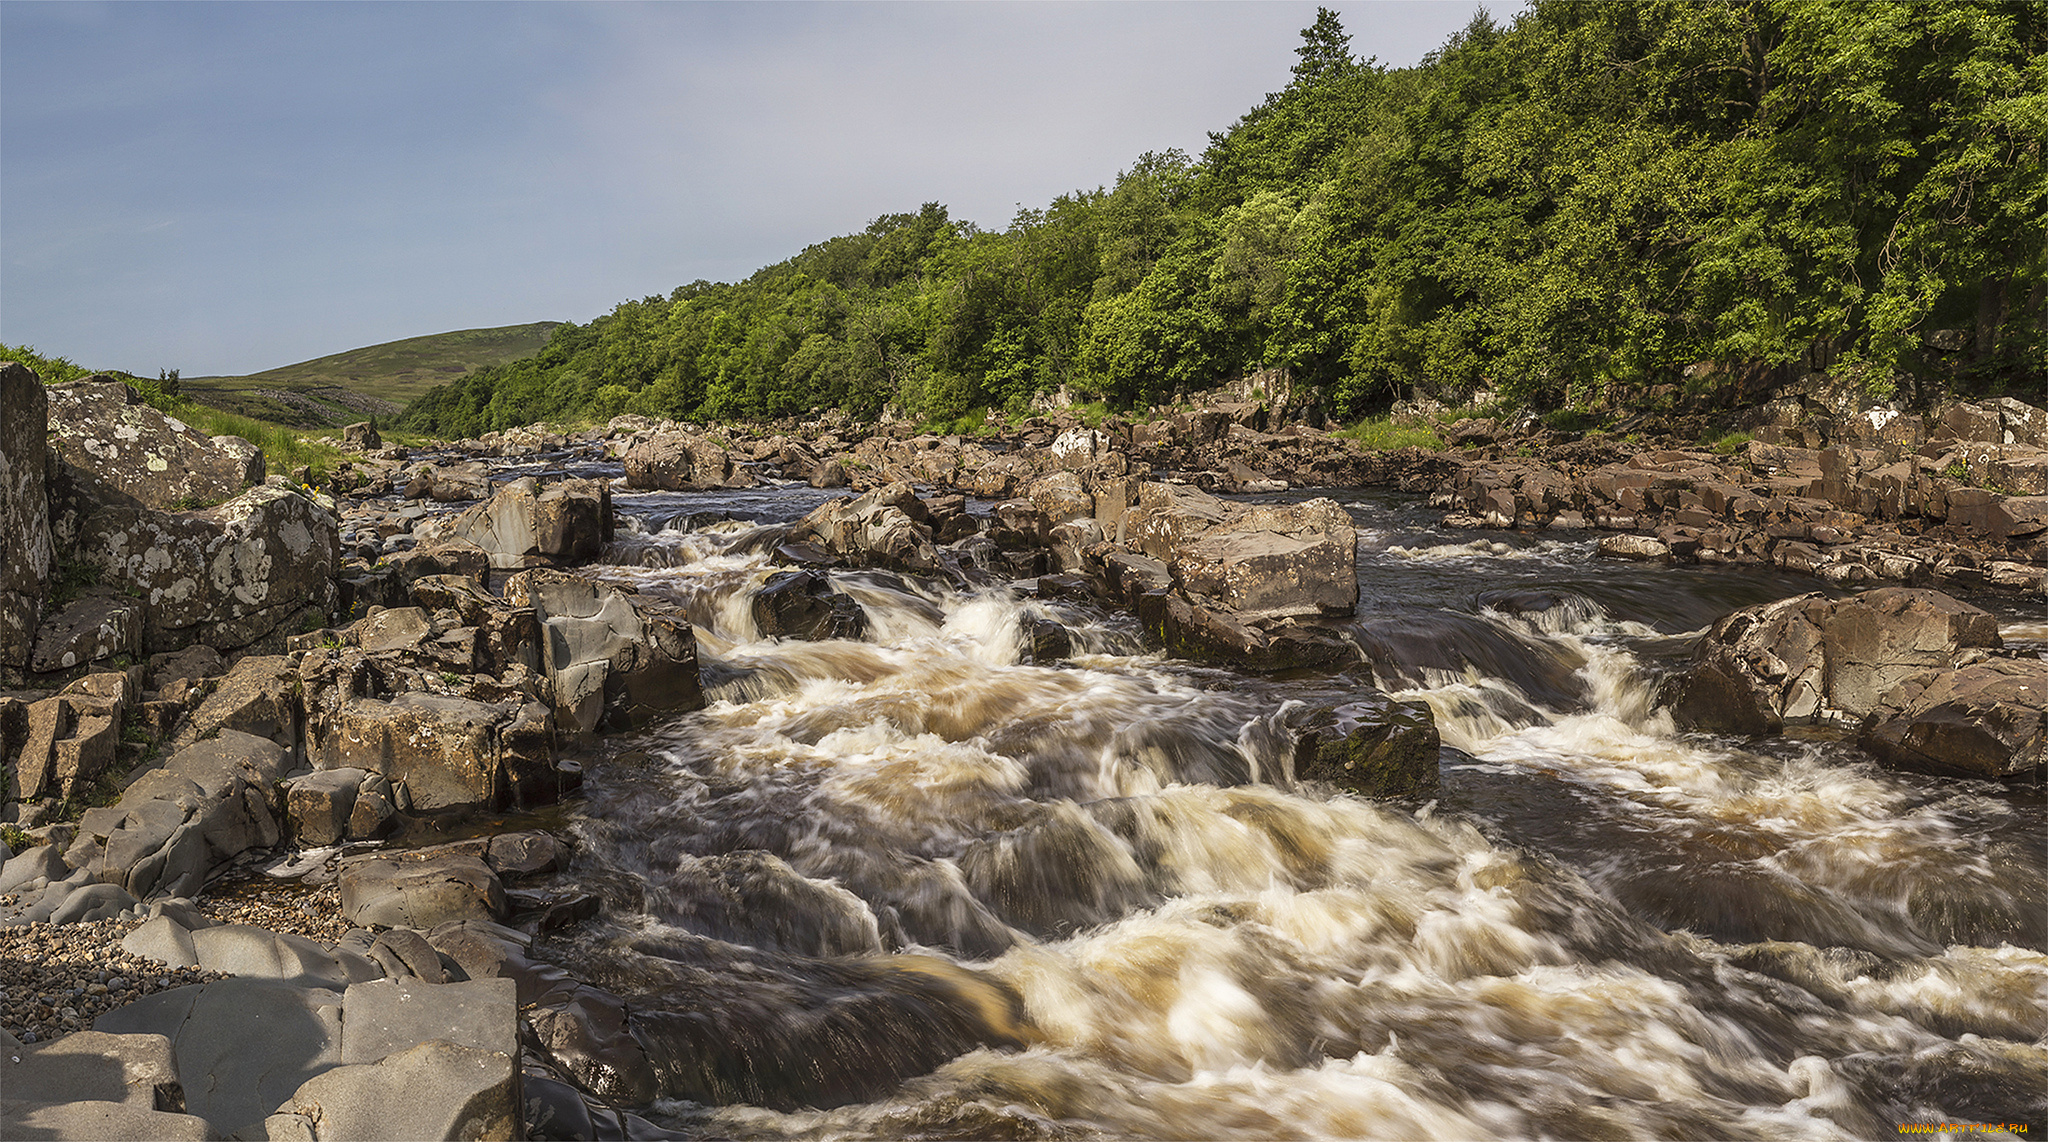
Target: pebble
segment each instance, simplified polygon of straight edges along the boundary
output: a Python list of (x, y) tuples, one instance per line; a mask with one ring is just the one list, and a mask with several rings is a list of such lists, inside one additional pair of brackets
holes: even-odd
[[(99, 1015), (153, 993), (224, 977), (221, 973), (192, 968), (173, 968), (123, 952), (119, 942), (144, 921), (120, 918), (58, 926), (45, 924), (0, 927), (0, 1026), (26, 1043), (48, 1041), (73, 1031), (88, 1029)], [(316, 887), (252, 881), (216, 884), (197, 903), (200, 911), (218, 923), (251, 925), (332, 943), (353, 927), (341, 917), (338, 888), (332, 883)]]

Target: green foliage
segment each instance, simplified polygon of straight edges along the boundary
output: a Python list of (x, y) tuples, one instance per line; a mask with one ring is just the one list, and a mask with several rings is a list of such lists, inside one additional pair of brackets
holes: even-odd
[(1385, 451), (1407, 447), (1419, 447), (1427, 449), (1440, 449), (1443, 441), (1436, 432), (1425, 425), (1397, 424), (1390, 416), (1365, 419), (1337, 431), (1332, 435), (1357, 442), (1368, 450)]
[(1744, 448), (1752, 440), (1752, 434), (1748, 432), (1733, 432), (1723, 436), (1712, 442), (1711, 449), (1716, 453), (1722, 455), (1731, 455)]
[(1832, 5), (1802, 0), (1618, 5), (1539, 0), (1505, 27), (1482, 14), (1416, 68), (1392, 70), (1354, 58), (1338, 17), (1319, 9), (1287, 83), (1191, 157), (1176, 151), (1143, 154), (1108, 188), (1074, 191), (991, 232), (954, 220), (935, 202), (818, 244), (737, 284), (698, 283), (621, 305), (586, 325), (559, 326), (536, 355), (486, 367), (416, 399), (402, 423), (415, 432), (462, 437), (526, 422), (637, 413), (695, 419), (796, 416), (827, 407), (871, 417), (889, 406), (929, 424), (958, 424), (984, 407), (1015, 414), (1057, 389), (1122, 410), (1161, 405), (1262, 368), (1286, 368), (1333, 415), (1355, 420), (1421, 389), (1451, 405), (1491, 392), (1508, 408), (1577, 409), (1590, 424), (1611, 420), (1704, 361), (1731, 375), (1753, 368), (1858, 370), (1870, 392), (1886, 393), (1936, 327), (1973, 333), (1963, 372), (1978, 387), (2016, 392), (2048, 387), (2048, 10), (2037, 0), (1968, 0)]
[(14, 824), (0, 825), (0, 842), (4, 842), (10, 850), (17, 854), (29, 848), (46, 843), (44, 839), (33, 836)]

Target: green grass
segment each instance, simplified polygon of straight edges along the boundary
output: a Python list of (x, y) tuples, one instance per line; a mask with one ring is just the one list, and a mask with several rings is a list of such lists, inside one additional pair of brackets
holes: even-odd
[(1731, 455), (1740, 450), (1754, 438), (1751, 433), (1745, 431), (1729, 433), (1712, 442), (1710, 450), (1721, 455)]
[(1389, 416), (1367, 419), (1337, 431), (1333, 435), (1356, 442), (1369, 450), (1384, 451), (1407, 447), (1419, 447), (1427, 449), (1441, 449), (1442, 441), (1436, 432), (1424, 425), (1397, 425)]
[(559, 322), (541, 322), (524, 325), (454, 331), (374, 345), (243, 376), (211, 376), (183, 378), (182, 390), (196, 401), (237, 414), (269, 422), (306, 427), (333, 427), (366, 419), (373, 414), (387, 419), (424, 391), (458, 379), (486, 365), (501, 364), (536, 354), (546, 343)]

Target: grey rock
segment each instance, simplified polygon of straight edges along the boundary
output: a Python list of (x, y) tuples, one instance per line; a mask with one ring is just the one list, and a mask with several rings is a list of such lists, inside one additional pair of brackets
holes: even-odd
[(524, 568), (543, 561), (564, 565), (595, 559), (612, 537), (614, 527), (608, 480), (569, 480), (543, 485), (531, 477), (511, 481), (499, 489), (489, 501), (465, 511), (455, 520), (455, 536), (486, 551), (494, 568)]
[(408, 928), (393, 928), (377, 935), (367, 951), (368, 958), (380, 967), (386, 977), (394, 980), (411, 978), (427, 984), (442, 984), (447, 982), (447, 975), (437, 951), (423, 934)]
[(1909, 677), (1890, 690), (1866, 718), (1859, 732), (1859, 744), (1890, 766), (1936, 774), (2011, 781), (2038, 776), (2048, 764), (2048, 663), (2038, 659), (1997, 659), (1949, 671), (1931, 671)]
[(54, 845), (41, 845), (27, 849), (8, 860), (4, 866), (0, 866), (0, 894), (16, 892), (31, 881), (38, 880), (61, 879), (72, 871)]
[(0, 1101), (0, 1135), (10, 1139), (40, 1139), (100, 1142), (104, 1140), (149, 1139), (158, 1142), (203, 1142), (216, 1136), (206, 1120), (186, 1114), (162, 1112), (118, 1102), (91, 1100), (60, 1103), (18, 1102), (10, 1098)]
[(43, 1043), (21, 1046), (0, 1056), (0, 1085), (9, 1099), (48, 1103), (90, 1101), (121, 1104), (141, 1110), (182, 1112), (185, 1100), (169, 1038), (149, 1033), (119, 1035), (96, 1031), (80, 1031)]
[(120, 947), (130, 954), (176, 968), (197, 967), (200, 961), (191, 937), (191, 930), (178, 919), (165, 915), (150, 919), (123, 938)]
[(173, 1040), (189, 1113), (206, 1119), (215, 1135), (226, 1135), (263, 1119), (309, 1079), (339, 1064), (342, 1033), (340, 995), (324, 988), (302, 988), (271, 980), (232, 978), (156, 993), (98, 1017), (93, 1029), (118, 1033), (155, 1032)]
[(368, 772), (354, 767), (319, 771), (289, 780), (287, 787), (286, 803), (294, 834), (302, 844), (316, 846), (333, 844), (348, 835), (358, 792)]
[(306, 937), (245, 925), (217, 925), (188, 933), (199, 967), (244, 978), (276, 980), (301, 987), (315, 987), (339, 990), (364, 979), (376, 979), (376, 967), (361, 957), (346, 957)]
[(1419, 701), (1398, 701), (1374, 690), (1343, 703), (1305, 709), (1297, 714), (1292, 725), (1296, 740), (1294, 767), (1296, 779), (1325, 781), (1369, 797), (1433, 797), (1439, 789), (1438, 757), (1441, 741), (1429, 706)]
[(404, 1136), (415, 1139), (519, 1138), (524, 1125), (518, 1057), (431, 1040), (371, 1064), (343, 1066), (310, 1080), (291, 1094), (252, 1136), (332, 1142), (386, 1139), (392, 1137), (394, 1107), (406, 1107)]
[(1999, 646), (1997, 620), (1989, 613), (1936, 591), (1905, 588), (1881, 588), (1839, 600), (1811, 594), (1739, 610), (1715, 623), (1700, 643), (1692, 665), (1662, 696), (1682, 726), (1711, 731), (1755, 734), (1773, 732), (1784, 725), (1820, 722), (1854, 726), (1874, 710), (1893, 687), (1924, 670), (1958, 667), (1970, 654)]
[(701, 708), (703, 701), (694, 630), (679, 609), (590, 579), (559, 572), (533, 570), (513, 577), (506, 585), (506, 599), (516, 606), (531, 606), (545, 631), (544, 668), (556, 726), (566, 734), (591, 735), (601, 728), (621, 729), (641, 725), (664, 713)]
[(350, 985), (344, 1006), (342, 1055), (344, 1064), (371, 1063), (426, 1041), (434, 1040), (517, 1057), (519, 1049), (519, 1017), (516, 985), (512, 979), (488, 979), (433, 985), (414, 979), (388, 979)]
[(81, 596), (44, 621), (37, 630), (29, 667), (33, 672), (52, 673), (106, 661), (117, 655), (138, 655), (143, 648), (144, 608), (140, 600), (103, 590)]
[(280, 656), (251, 656), (241, 659), (219, 681), (211, 692), (183, 721), (172, 746), (177, 749), (230, 729), (272, 741), (288, 751), (297, 748), (301, 715), (296, 695), (298, 676), (290, 660)]
[(478, 856), (459, 851), (430, 849), (353, 859), (343, 862), (339, 882), (343, 915), (357, 925), (429, 930), (446, 920), (470, 918), (489, 919), (504, 914), (505, 896), (501, 881)]
[(53, 910), (48, 920), (55, 925), (92, 921), (114, 917), (134, 906), (138, 901), (124, 889), (114, 884), (94, 884), (81, 887), (67, 895), (60, 906)]

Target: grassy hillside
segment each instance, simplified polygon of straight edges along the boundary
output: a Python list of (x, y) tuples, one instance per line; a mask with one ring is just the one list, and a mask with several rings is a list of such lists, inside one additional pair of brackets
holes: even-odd
[(246, 417), (305, 428), (332, 427), (376, 416), (391, 417), (421, 392), (461, 378), (477, 369), (532, 356), (542, 348), (559, 322), (539, 322), (523, 325), (466, 330), (416, 337), (352, 350), (240, 377), (182, 377), (182, 393), (192, 400)]

